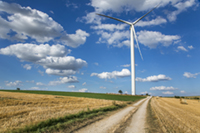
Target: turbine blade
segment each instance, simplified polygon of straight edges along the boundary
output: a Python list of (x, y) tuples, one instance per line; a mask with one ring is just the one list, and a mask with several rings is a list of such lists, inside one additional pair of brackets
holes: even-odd
[(134, 25), (143, 18), (151, 12), (161, 4), (159, 4), (156, 6), (151, 10), (141, 17), (132, 23)]
[(133, 25), (132, 24), (132, 28), (134, 35), (137, 45), (141, 58), (143, 61), (143, 57), (141, 52), (140, 49), (138, 42), (136, 33)]
[(108, 16), (101, 14), (96, 13), (97, 15), (105, 17), (119, 21), (127, 24), (132, 25), (132, 23), (126, 21), (116, 18)]

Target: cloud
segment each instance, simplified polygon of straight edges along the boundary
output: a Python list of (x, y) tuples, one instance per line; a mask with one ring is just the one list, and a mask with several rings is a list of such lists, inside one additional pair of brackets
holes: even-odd
[(106, 30), (110, 31), (119, 30), (123, 30), (129, 25), (125, 24), (98, 24), (100, 25), (92, 26), (91, 27), (92, 29), (99, 30)]
[(146, 91), (142, 92), (139, 94), (146, 95), (147, 93), (150, 94), (152, 93), (149, 93)]
[(77, 91), (79, 92), (88, 92), (88, 89), (87, 88), (83, 88), (79, 90)]
[(68, 88), (69, 88), (73, 89), (77, 87), (74, 85), (69, 85)]
[(106, 87), (102, 86), (100, 86), (100, 89), (106, 89)]
[(97, 34), (100, 35), (101, 35), (101, 36), (98, 41), (98, 43), (107, 43), (108, 45), (112, 45), (114, 47), (120, 47), (124, 46), (124, 45), (129, 47), (130, 45), (130, 43), (127, 43), (127, 39), (129, 39), (129, 33), (128, 29), (127, 31), (120, 31), (108, 32), (101, 30), (102, 31), (97, 31)]
[(55, 57), (49, 56), (51, 57), (47, 57), (44, 59), (42, 59), (36, 62), (41, 65), (45, 68), (57, 69), (62, 70), (73, 70), (75, 71), (83, 67), (83, 66), (87, 66), (87, 62), (79, 58), (80, 59), (76, 59), (72, 56), (59, 57)]
[(154, 86), (156, 87), (151, 87), (150, 90), (157, 90), (161, 91), (166, 90), (177, 90), (179, 88), (175, 88), (171, 86), (170, 87), (162, 86)]
[(17, 80), (13, 82), (5, 81), (6, 86), (13, 87), (23, 86), (22, 85), (22, 81), (18, 80)]
[[(140, 11), (144, 11), (148, 10), (152, 8), (156, 5), (160, 3), (160, 1), (158, 0), (154, 0), (150, 2), (149, 2), (146, 0), (137, 1), (127, 0), (123, 1), (119, 0), (100, 0), (102, 1), (96, 0), (91, 0), (91, 1), (90, 5), (95, 8), (95, 11), (98, 12), (103, 12), (110, 11), (118, 13), (120, 12), (133, 10)], [(167, 2), (163, 2), (163, 4), (165, 4), (169, 2), (170, 1), (172, 0), (167, 0)]]
[(188, 51), (185, 47), (181, 46), (178, 46), (177, 49), (179, 50), (188, 52)]
[(5, 48), (1, 48), (0, 50), (0, 54), (7, 55), (13, 55), (24, 61), (35, 62), (45, 58), (48, 56), (58, 57), (67, 55), (68, 54), (72, 51), (67, 49), (66, 50), (65, 46), (58, 44), (50, 46), (49, 44), (39, 44), (41, 45), (31, 44), (28, 43), (24, 44), (19, 43), (17, 44), (11, 45)]
[(93, 63), (97, 66), (99, 66), (99, 64), (97, 62)]
[(135, 26), (137, 26), (142, 27), (147, 26), (160, 25), (164, 23), (167, 23), (167, 20), (159, 16), (155, 19), (153, 19), (149, 21), (144, 21), (142, 20), (138, 22)]
[(86, 83), (85, 81), (82, 85), (84, 85), (82, 86), (86, 85)]
[[(163, 7), (171, 5), (173, 7), (178, 8), (176, 9), (178, 10), (173, 13), (168, 13), (168, 19), (170, 19), (171, 20), (177, 16), (179, 14), (189, 7), (190, 7), (195, 4), (195, 1), (193, 0), (187, 0), (186, 2), (182, 2), (182, 0), (166, 0), (162, 1), (158, 0), (151, 0), (151, 2), (150, 2), (147, 0), (142, 0), (138, 1), (128, 0), (123, 1), (119, 0), (97, 0), (91, 0), (91, 1), (88, 5), (94, 8), (94, 12), (90, 12), (85, 16), (82, 19), (86, 21), (86, 23), (95, 23), (100, 24), (101, 22), (101, 18), (99, 18), (96, 14), (95, 16), (95, 12), (102, 13), (106, 14), (105, 13), (107, 12), (112, 13), (119, 13), (131, 11), (135, 10), (137, 12), (141, 12), (145, 11), (146, 12), (153, 8), (156, 5), (160, 4), (161, 5), (157, 8), (162, 7)], [(181, 8), (181, 4), (183, 5)], [(154, 24), (153, 21), (152, 24)], [(162, 21), (164, 22), (163, 19)], [(156, 20), (155, 22), (157, 22)], [(171, 19), (170, 18), (171, 16)]]
[(66, 4), (66, 7), (72, 7), (76, 9), (77, 7), (78, 9), (78, 5), (74, 3), (73, 3), (68, 0)]
[(165, 35), (159, 32), (155, 31), (148, 31), (144, 30), (144, 31), (137, 32), (139, 42), (144, 45), (152, 49), (152, 48), (156, 48), (159, 44), (163, 46), (167, 47), (172, 44), (176, 41), (180, 40), (181, 37), (177, 35)]
[(89, 34), (86, 32), (80, 29), (78, 29), (77, 31), (76, 29), (76, 34), (67, 34), (63, 36), (60, 38), (60, 42), (68, 46), (73, 48), (77, 48), (78, 47), (86, 42), (86, 38), (91, 34)]
[[(46, 69), (46, 73), (51, 75), (66, 76), (72, 75), (76, 73), (78, 70), (84, 66), (87, 66), (87, 62), (81, 59), (75, 59), (75, 57), (71, 56), (65, 56), (71, 52), (71, 50), (65, 48), (65, 46), (58, 44), (50, 46), (49, 44), (42, 44), (38, 45), (34, 44), (30, 44), (26, 43), (27, 44), (19, 44), (11, 45), (5, 48), (1, 48), (0, 50), (0, 54), (7, 55), (13, 55), (17, 57), (23, 61), (26, 61), (41, 65), (42, 66)], [(27, 65), (23, 67), (30, 69), (30, 66)], [(40, 73), (43, 77), (43, 72), (40, 71)]]
[(5, 88), (0, 86), (0, 89), (4, 89)]
[(196, 0), (187, 0), (183, 2), (181, 1), (173, 5), (177, 10), (174, 11), (170, 13), (168, 13), (167, 17), (169, 20), (170, 21), (175, 21), (177, 19), (177, 15), (178, 15), (184, 11), (188, 10), (186, 9), (191, 7), (198, 4), (194, 1)]
[(31, 68), (32, 68), (30, 64), (24, 64), (26, 65), (22, 65), (24, 69), (25, 68), (27, 70), (31, 70)]
[(36, 85), (39, 86), (44, 86), (46, 85), (41, 82), (37, 82)]
[(191, 45), (192, 46), (188, 46), (188, 47), (190, 50), (195, 48)]
[(99, 73), (92, 73), (91, 76), (97, 76), (99, 78), (103, 79), (107, 79), (118, 78), (116, 77), (120, 78), (127, 77), (131, 75), (130, 71), (127, 69), (122, 69), (121, 73), (120, 71), (107, 72), (103, 72), (98, 74)]
[[(0, 17), (0, 38), (5, 39), (21, 41), (22, 42), (29, 39), (29, 37), (36, 40), (37, 42), (42, 43), (48, 42), (52, 40), (62, 41), (61, 42), (66, 45), (74, 48), (79, 46), (84, 43), (85, 43), (86, 39), (89, 35), (89, 34), (84, 31), (80, 29), (76, 30), (76, 34), (67, 34), (66, 32), (60, 24), (55, 21), (47, 14), (38, 10), (34, 9), (30, 7), (22, 7), (21, 5), (17, 4), (14, 3), (10, 4), (6, 2), (0, 1), (0, 11), (5, 12), (5, 17)], [(56, 38), (60, 38), (61, 39), (56, 39)], [(9, 34), (14, 34), (12, 35)]]
[(28, 81), (28, 80), (25, 82), (30, 83), (35, 83), (35, 81), (34, 80)]
[(171, 78), (166, 76), (167, 75), (160, 74), (158, 75), (156, 75), (150, 76), (146, 78), (141, 78), (137, 77), (136, 80), (136, 81), (141, 82), (152, 82), (165, 81), (171, 80)]
[(67, 76), (76, 74), (76, 71), (72, 70), (64, 70), (52, 69), (48, 68), (47, 70), (46, 68), (46, 73), (50, 75), (54, 75), (63, 76)]
[(197, 73), (193, 74), (189, 72), (184, 72), (183, 76), (189, 78), (196, 78), (196, 76), (200, 74), (200, 73)]
[(40, 70), (38, 70), (38, 74), (39, 72), (41, 76), (44, 76), (44, 72)]
[(121, 65), (121, 67), (130, 67), (132, 65), (128, 64), (124, 64), (126, 65)]
[(42, 88), (36, 87), (32, 87), (27, 90), (48, 90), (48, 88)]
[(72, 76), (68, 77), (60, 77), (59, 80), (55, 81), (50, 81), (49, 84), (51, 86), (63, 84), (70, 83), (75, 83), (79, 82), (77, 78), (78, 77)]
[(175, 94), (173, 92), (167, 91), (166, 92), (162, 92), (162, 94), (170, 95), (171, 94)]
[(51, 10), (50, 9), (50, 13), (54, 14), (55, 13)]
[(183, 90), (181, 91), (179, 92), (181, 93), (185, 93), (185, 91)]

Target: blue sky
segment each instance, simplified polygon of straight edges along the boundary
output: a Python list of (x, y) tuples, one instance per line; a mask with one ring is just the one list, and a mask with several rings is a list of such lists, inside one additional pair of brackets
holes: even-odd
[(154, 7), (155, 5), (159, 4), (161, 5), (135, 25), (136, 32), (140, 47), (144, 60), (141, 59), (137, 47), (135, 47), (136, 83), (136, 94), (142, 94), (149, 93), (153, 95), (171, 96), (176, 95), (200, 95), (199, 84), (200, 65), (199, 61), (200, 49), (199, 45), (200, 39), (200, 12), (198, 0), (167, 0), (163, 1), (157, 0), (127, 0), (123, 1), (119, 0), (86, 0), (82, 1), (78, 0), (48, 0), (38, 1), (10, 0), (4, 1), (0, 1), (0, 89), (15, 89), (19, 87), (23, 90), (44, 90), (84, 92), (107, 93), (117, 93), (120, 89), (125, 93), (131, 94), (130, 40), (129, 30), (129, 26), (120, 22), (102, 17), (94, 13), (99, 13), (111, 16), (132, 22), (143, 15)]

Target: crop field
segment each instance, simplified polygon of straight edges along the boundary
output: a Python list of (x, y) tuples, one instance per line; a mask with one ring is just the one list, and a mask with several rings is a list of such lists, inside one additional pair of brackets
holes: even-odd
[(18, 91), (16, 90), (0, 90), (1, 93), (1, 91), (14, 92), (26, 93), (39, 94), (56, 95), (62, 96), (66, 96), (83, 97), (89, 98), (102, 99), (112, 100), (123, 101), (133, 101), (133, 102), (144, 98), (147, 96), (139, 96), (123, 95), (118, 95), (106, 94), (94, 93), (90, 93), (74, 92), (66, 92), (50, 91), (31, 91), (27, 90), (29, 91), (23, 90)]
[(191, 100), (187, 99), (187, 104), (182, 104), (180, 103), (180, 99), (170, 98), (153, 98), (151, 101), (151, 106), (152, 106), (155, 113), (161, 123), (162, 126), (166, 133), (167, 132), (171, 132), (173, 133), (178, 132), (182, 133), (183, 132), (192, 132), (197, 133), (195, 132), (200, 132), (200, 102), (197, 100)]
[[(57, 118), (60, 117), (65, 116), (68, 114), (75, 114), (81, 111), (91, 109), (97, 109), (97, 108), (109, 106), (113, 104), (112, 100), (97, 99), (78, 97), (63, 96), (49, 95), (34, 94), (26, 93), (20, 93), (10, 92), (0, 91), (0, 132), (4, 132), (12, 130), (21, 128), (25, 126), (35, 124), (42, 121), (53, 118)], [(117, 104), (121, 104), (125, 102), (120, 101), (116, 101)]]

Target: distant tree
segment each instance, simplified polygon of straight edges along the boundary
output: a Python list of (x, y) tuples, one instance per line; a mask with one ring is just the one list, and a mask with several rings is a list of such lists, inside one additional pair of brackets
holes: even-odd
[(146, 96), (149, 96), (148, 92), (147, 94), (146, 92)]
[(180, 98), (180, 96), (176, 96), (175, 94), (174, 98)]
[(122, 90), (119, 90), (118, 93), (122, 94), (123, 93)]
[(18, 92), (20, 89), (21, 88), (17, 88)]

